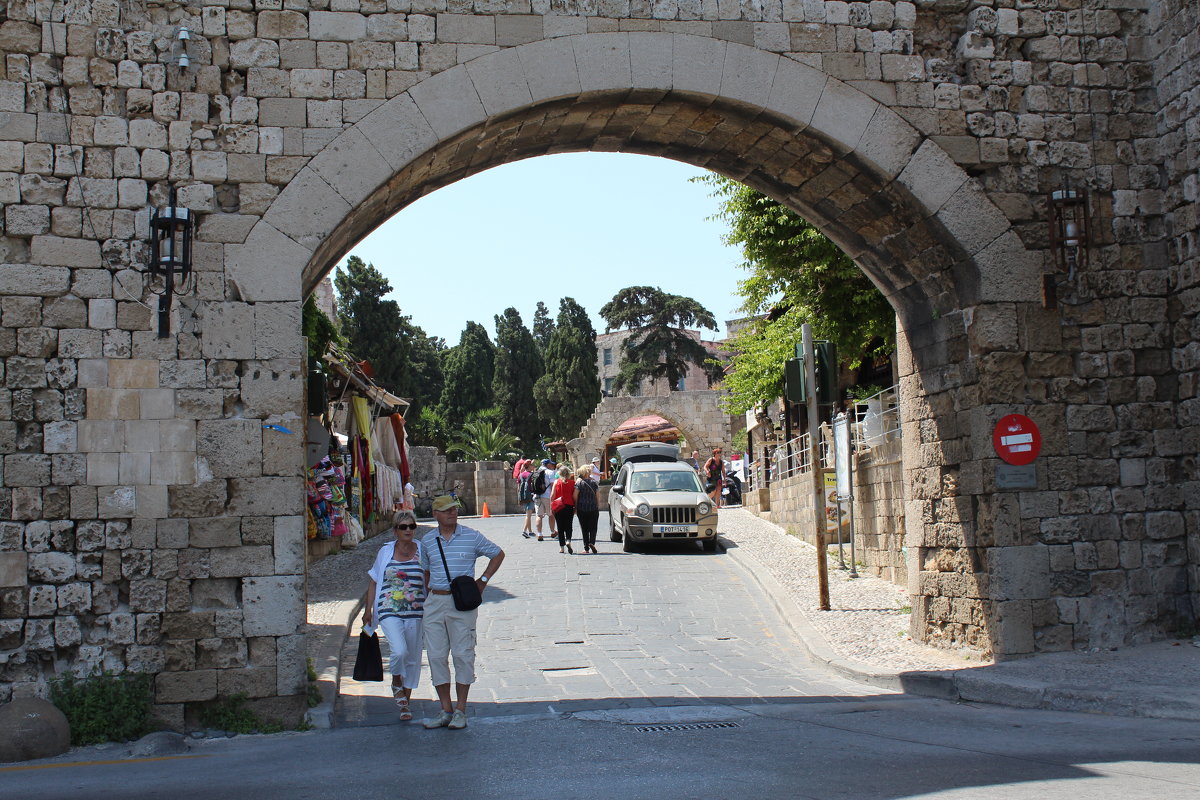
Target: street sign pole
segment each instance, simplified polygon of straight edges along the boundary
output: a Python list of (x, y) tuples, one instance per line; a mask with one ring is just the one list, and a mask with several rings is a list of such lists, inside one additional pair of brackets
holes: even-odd
[(820, 450), (820, 438), (814, 345), (811, 326), (806, 323), (802, 325), (802, 341), (807, 387), (807, 401), (809, 440), (809, 462), (813, 481), (814, 519), (815, 542), (817, 549), (817, 566), (819, 601), (819, 610), (830, 610), (830, 606), (825, 537), (826, 517), (824, 479)]

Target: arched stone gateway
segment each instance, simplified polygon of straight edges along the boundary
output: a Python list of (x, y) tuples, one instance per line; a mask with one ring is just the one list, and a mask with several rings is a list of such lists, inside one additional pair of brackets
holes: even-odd
[[(1195, 74), (1178, 55), (1198, 24), (1194, 7), (1164, 2), (1152, 13), (1091, 3), (1021, 9), (899, 2), (626, 5), (599, 13), (537, 2), (514, 13), (446, 13), (372, 1), (251, 9), (86, 2), (10, 5), (0, 29), (0, 196), (5, 204), (0, 271), (0, 345), (5, 359), (0, 446), (4, 456), (0, 553), (0, 694), (37, 692), (54, 662), (154, 671), (160, 713), (178, 727), (188, 705), (239, 692), (297, 714), (304, 704), (303, 512), (301, 443), (264, 425), (303, 414), (300, 299), (358, 239), (420, 195), (499, 163), (568, 150), (602, 150), (659, 155), (711, 168), (767, 192), (819, 225), (857, 261), (895, 307), (900, 325), (907, 539), (915, 636), (930, 643), (1004, 655), (1143, 640), (1192, 615), (1200, 584), (1197, 479), (1197, 268)], [(178, 300), (171, 337), (157, 339), (141, 276), (148, 204), (162, 205), (170, 186), (201, 216), (195, 292)], [(1058, 310), (1041, 307), (1041, 273), (1053, 262), (1045, 248), (1044, 193), (1067, 177), (1092, 189), (1096, 233), (1089, 266), (1070, 278)], [(1035, 418), (1045, 438), (1032, 489), (998, 486), (990, 432), (996, 419), (1017, 411)], [(191, 25), (190, 69), (177, 62), (180, 22)], [(1168, 45), (1144, 56), (1147, 32)]]
[(591, 456), (602, 454), (605, 446), (615, 430), (628, 420), (642, 415), (657, 415), (675, 426), (689, 443), (689, 447), (706, 452), (717, 446), (729, 446), (731, 435), (729, 416), (719, 406), (720, 393), (712, 391), (670, 392), (663, 396), (623, 396), (603, 398), (579, 436), (567, 444), (574, 464), (585, 463)]

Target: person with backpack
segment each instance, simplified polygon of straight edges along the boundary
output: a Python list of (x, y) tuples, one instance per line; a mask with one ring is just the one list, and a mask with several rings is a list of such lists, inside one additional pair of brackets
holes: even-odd
[(532, 529), (532, 521), (534, 512), (536, 508), (536, 497), (533, 490), (533, 475), (528, 468), (532, 465), (532, 461), (523, 459), (519, 464), (521, 468), (517, 477), (518, 491), (518, 501), (525, 513), (524, 527), (522, 533), (522, 538), (533, 538), (535, 535)]
[(597, 534), (599, 507), (597, 498), (599, 483), (594, 477), (595, 465), (579, 467), (574, 488), (575, 513), (578, 519), (582, 537), (584, 554), (598, 554), (595, 544)]
[(542, 460), (541, 466), (533, 475), (533, 480), (532, 490), (535, 498), (537, 519), (537, 541), (545, 540), (542, 534), (543, 518), (549, 517), (550, 534), (552, 538), (557, 537), (557, 530), (555, 518), (551, 512), (551, 496), (556, 476), (556, 463), (552, 460), (548, 458)]

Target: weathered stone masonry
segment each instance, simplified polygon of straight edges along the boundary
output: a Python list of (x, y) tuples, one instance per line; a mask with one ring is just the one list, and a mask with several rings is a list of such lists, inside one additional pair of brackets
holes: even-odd
[[(1197, 8), (1180, 0), (957, 0), (846, 2), (418, 0), (218, 0), (206, 3), (6, 0), (0, 25), (0, 331), (3, 388), (0, 392), (0, 696), (39, 692), (54, 669), (94, 665), (154, 671), (161, 715), (179, 727), (200, 702), (242, 690), (277, 715), (298, 715), (304, 679), (301, 442), (261, 425), (302, 414), (300, 300), (359, 237), (419, 195), (498, 163), (560, 150), (614, 150), (662, 155), (713, 168), (772, 194), (814, 221), (848, 251), (891, 299), (901, 324), (906, 538), (914, 633), (925, 641), (1006, 655), (1145, 640), (1193, 617), (1200, 588), (1197, 191), (1200, 143)], [(150, 288), (141, 274), (150, 205), (163, 205), (173, 185), (181, 203), (201, 213), (194, 286), (177, 302), (172, 337), (155, 338)], [(1044, 194), (1066, 178), (1091, 190), (1096, 237), (1088, 268), (1063, 287), (1057, 311), (1040, 306), (1040, 273), (1048, 267)], [(1008, 412), (1029, 413), (1046, 434), (1036, 490), (996, 491), (989, 430)], [(190, 67), (177, 65), (184, 23)]]

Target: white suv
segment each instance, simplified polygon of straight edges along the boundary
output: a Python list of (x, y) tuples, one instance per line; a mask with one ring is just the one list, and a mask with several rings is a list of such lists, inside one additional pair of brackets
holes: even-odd
[(678, 447), (652, 442), (640, 442), (617, 447), (618, 453), (624, 462), (613, 483), (609, 496), (610, 534), (612, 541), (623, 541), (625, 552), (633, 552), (644, 543), (688, 539), (700, 541), (705, 551), (715, 552), (717, 543), (717, 512), (710, 498), (706, 495), (695, 471), (688, 463), (678, 461)]

